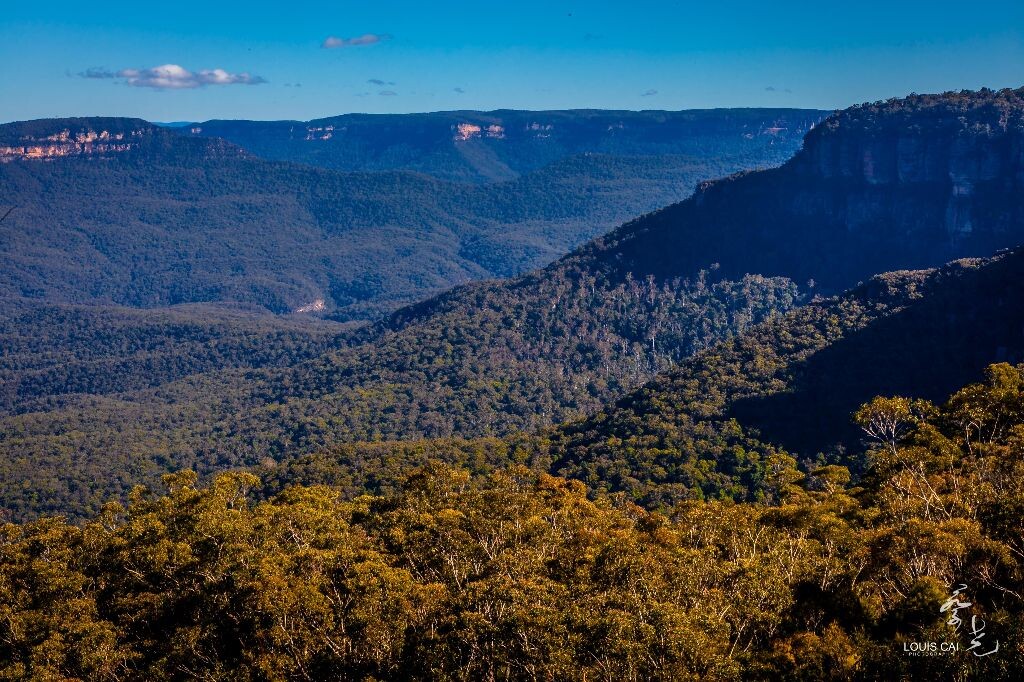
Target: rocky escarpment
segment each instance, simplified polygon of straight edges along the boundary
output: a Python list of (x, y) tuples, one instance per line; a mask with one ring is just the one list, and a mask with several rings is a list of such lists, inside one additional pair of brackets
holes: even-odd
[[(26, 138), (17, 145), (0, 146), (0, 162), (5, 162), (22, 159), (48, 159), (72, 156), (116, 153), (128, 151), (138, 145), (130, 139), (126, 140), (123, 134), (119, 133), (112, 134), (108, 131), (89, 131), (73, 134), (65, 129), (59, 133), (47, 136), (41, 139)], [(132, 133), (133, 137), (143, 134), (141, 130)]]
[(150, 123), (136, 119), (102, 118), (53, 119), (44, 123), (37, 121), (13, 123), (0, 127), (0, 163), (21, 160), (43, 160), (79, 156), (103, 156), (127, 152), (138, 147), (145, 137), (153, 136), (154, 128)]
[(784, 166), (701, 184), (693, 198), (628, 224), (592, 246), (584, 257), (602, 260), (613, 270), (673, 277), (718, 263), (723, 277), (752, 273), (787, 276), (799, 282), (814, 280), (820, 290), (841, 291), (878, 272), (933, 266), (961, 257), (989, 255), (997, 250), (1024, 242), (1024, 89), (921, 95), (854, 107), (831, 116), (807, 134), (801, 151)]
[(48, 119), (0, 124), (0, 163), (46, 161), (61, 159), (109, 159), (139, 152), (146, 162), (177, 165), (193, 163), (201, 160), (245, 157), (249, 155), (245, 150), (229, 142), (215, 138), (202, 138), (190, 139), (140, 119), (107, 117)]
[[(794, 159), (791, 170), (798, 176), (865, 185), (862, 195), (871, 195), (870, 187), (881, 190), (926, 189), (945, 200), (943, 220), (946, 232), (954, 238), (980, 229), (995, 229), (1003, 226), (987, 224), (986, 214), (991, 213), (991, 203), (1000, 194), (1019, 194), (1024, 188), (1024, 89), (974, 93), (952, 93), (941, 96), (914, 95), (909, 98), (850, 108), (826, 120), (806, 137), (804, 150)], [(856, 220), (858, 215), (850, 211), (848, 220)], [(861, 220), (871, 215), (873, 211), (862, 212)]]
[(805, 137), (805, 146), (792, 163), (793, 170), (804, 175), (815, 175), (826, 178), (855, 178), (872, 185), (924, 182), (945, 183), (951, 179), (970, 178), (981, 180), (1004, 178), (1021, 182), (1024, 157), (1024, 91), (1019, 90), (988, 91), (939, 95), (913, 95), (907, 98), (851, 107), (826, 119)]

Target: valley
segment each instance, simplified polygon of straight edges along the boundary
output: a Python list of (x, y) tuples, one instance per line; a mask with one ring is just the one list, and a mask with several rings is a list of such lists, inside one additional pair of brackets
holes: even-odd
[[(144, 378), (93, 379), (103, 362), (64, 363), (58, 380), (35, 368), (11, 368), (0, 445), (20, 456), (7, 462), (4, 480), (47, 479), (46, 496), (60, 510), (72, 499), (93, 509), (111, 495), (124, 494), (127, 480), (102, 473), (132, 470), (142, 481), (184, 466), (208, 474), (222, 468), (285, 460), (343, 443), (449, 438), (505, 437), (539, 430), (598, 411), (658, 376), (703, 355), (721, 352), (716, 344), (753, 332), (815, 296), (840, 295), (874, 273), (901, 268), (935, 267), (960, 256), (985, 256), (1024, 237), (1024, 203), (1017, 155), (1023, 117), (1016, 92), (975, 96), (917, 97), (842, 111), (809, 133), (804, 147), (780, 168), (745, 173), (702, 185), (694, 197), (629, 222), (540, 270), (503, 282), (470, 284), (398, 311), (374, 324), (287, 343), (296, 350), (268, 353), (278, 360), (217, 361), (183, 346), (171, 369), (163, 356), (137, 365)], [(855, 435), (835, 420), (801, 456), (812, 459), (837, 447), (856, 448)], [(899, 148), (910, 151), (883, 159), (871, 144), (909, 115), (916, 123)], [(975, 371), (1016, 345), (1009, 331), (976, 361)], [(8, 486), (0, 494), (9, 508), (30, 511), (33, 503)], [(971, 151), (963, 147), (964, 133), (981, 125), (989, 126)], [(848, 398), (831, 418), (842, 422), (859, 398)], [(921, 383), (892, 386), (931, 395), (941, 391)], [(554, 471), (583, 473), (558, 453)], [(950, 373), (942, 391), (968, 381), (971, 375)], [(689, 482), (680, 494), (718, 485)], [(822, 434), (845, 434), (838, 440), (821, 439)], [(601, 458), (623, 461), (616, 450)], [(591, 458), (600, 447), (584, 447)], [(131, 439), (118, 437), (128, 427)]]
[[(905, 96), (826, 112), (793, 109), (480, 111), (340, 116), (306, 121), (215, 120), (162, 126), (127, 118), (56, 119), (0, 125), (0, 236), (0, 675), (10, 679), (603, 679), (730, 680), (1013, 679), (1024, 658), (1024, 486), (1024, 88)], [(990, 657), (972, 653), (940, 607), (961, 583), (998, 644)], [(921, 661), (897, 647), (908, 642), (946, 642), (953, 654)]]

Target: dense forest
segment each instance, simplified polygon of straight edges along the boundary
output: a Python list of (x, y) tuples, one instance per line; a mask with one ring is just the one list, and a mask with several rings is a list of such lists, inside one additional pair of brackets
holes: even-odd
[[(798, 296), (789, 281), (751, 276), (739, 282), (715, 281), (703, 274), (695, 280), (661, 285), (630, 280), (616, 287), (594, 277), (542, 278), (513, 298), (501, 284), (481, 284), (462, 289), (448, 312), (410, 321), (324, 338), (340, 348), (316, 354), (323, 342), (278, 335), (253, 337), (273, 357), (297, 352), (299, 360), (285, 366), (226, 364), (218, 371), (190, 374), (212, 360), (209, 345), (176, 344), (157, 353), (138, 353), (125, 357), (125, 377), (108, 375), (105, 361), (75, 361), (43, 372), (31, 369), (9, 372), (18, 410), (0, 420), (0, 448), (13, 455), (0, 464), (0, 497), (8, 511), (77, 511), (96, 507), (107, 497), (125, 492), (134, 483), (186, 465), (205, 474), (221, 468), (315, 451), (330, 443), (399, 438), (504, 435), (520, 430), (531, 430), (592, 410), (695, 352), (794, 305)], [(180, 370), (181, 379), (163, 370), (170, 382), (131, 388), (131, 363), (153, 360)], [(28, 487), (8, 484), (15, 480), (30, 480)]]
[[(167, 476), (162, 494), (138, 487), (125, 505), (112, 503), (82, 526), (53, 517), (0, 529), (0, 673), (5, 679), (230, 679), (243, 680), (386, 679), (747, 680), (896, 679), (910, 674), (945, 679), (1014, 680), (1024, 662), (1022, 536), (1024, 529), (1024, 376), (1021, 368), (1002, 363), (987, 368), (984, 382), (965, 386), (941, 405), (909, 397), (877, 396), (856, 411), (855, 419), (870, 444), (864, 474), (855, 481), (845, 467), (825, 463), (802, 472), (784, 453), (772, 458), (761, 502), (681, 501), (655, 513), (566, 480), (512, 465), (482, 476), (434, 462), (408, 473), (394, 492), (344, 501), (332, 487), (295, 485), (267, 491), (250, 472), (222, 474), (205, 486), (189, 471)], [(939, 655), (907, 655), (930, 642)]]
[(45, 304), (23, 299), (0, 300), (0, 337), (4, 346), (0, 358), (0, 414), (22, 413), (40, 410), (70, 394), (108, 394), (155, 386), (200, 372), (229, 368), (286, 367), (346, 343), (356, 325), (336, 323), (306, 316), (269, 316), (257, 311), (198, 304), (151, 310), (110, 306)]
[[(387, 337), (373, 353), (362, 343), (292, 367), (232, 370), (188, 378), (143, 391), (105, 396), (65, 396), (54, 411), (6, 416), (1, 443), (13, 455), (3, 465), (3, 480), (31, 482), (2, 487), (5, 508), (19, 517), (45, 512), (88, 513), (140, 480), (155, 480), (161, 472), (188, 465), (204, 474), (226, 467), (263, 463), (276, 478), (304, 481), (292, 467), (354, 493), (391, 488), (407, 468), (434, 457), (481, 472), (510, 459), (608, 491), (626, 493), (632, 500), (654, 508), (687, 499), (728, 497), (742, 502), (763, 499), (767, 466), (775, 454), (787, 451), (803, 464), (838, 463), (860, 472), (860, 439), (847, 418), (859, 403), (881, 392), (911, 392), (935, 400), (974, 378), (992, 361), (1024, 359), (1024, 317), (1019, 307), (1024, 254), (1016, 251), (988, 260), (959, 261), (937, 270), (893, 273), (877, 277), (843, 295), (820, 299), (746, 328), (734, 338), (702, 348), (678, 346), (674, 357), (667, 350), (672, 328), (662, 328), (664, 346), (650, 350), (650, 336), (641, 333), (628, 342), (610, 332), (629, 328), (639, 320), (624, 314), (595, 325), (580, 355), (581, 340), (548, 331), (555, 343), (509, 334), (503, 317), (490, 321), (491, 334), (477, 347), (463, 326), (413, 326)], [(578, 323), (589, 299), (547, 322), (556, 330), (570, 319)], [(590, 384), (576, 384), (568, 371), (561, 379), (548, 368), (573, 363)], [(640, 315), (644, 288), (618, 310)], [(599, 404), (654, 375), (650, 382), (613, 404)], [(543, 426), (566, 419), (574, 409), (591, 416), (547, 430)], [(719, 333), (728, 334), (734, 320), (726, 315)], [(730, 284), (721, 299), (732, 303), (735, 292)], [(704, 311), (716, 309), (709, 300), (701, 299)], [(749, 309), (740, 318), (752, 323)]]

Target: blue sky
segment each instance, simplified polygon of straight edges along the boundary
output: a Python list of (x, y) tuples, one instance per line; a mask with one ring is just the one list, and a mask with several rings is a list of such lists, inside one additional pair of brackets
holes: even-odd
[[(125, 115), (163, 121), (221, 118), (305, 119), (348, 112), (404, 112), (452, 109), (571, 108), (673, 109), (738, 106), (790, 106), (831, 108), (915, 92), (1024, 85), (1024, 2), (996, 0), (977, 5), (939, 1), (783, 2), (722, 2), (517, 0), (513, 2), (337, 1), (333, 2), (261, 3), (18, 2), (4, 8), (0, 23), (0, 121), (72, 115)], [(167, 64), (181, 69), (153, 71)]]

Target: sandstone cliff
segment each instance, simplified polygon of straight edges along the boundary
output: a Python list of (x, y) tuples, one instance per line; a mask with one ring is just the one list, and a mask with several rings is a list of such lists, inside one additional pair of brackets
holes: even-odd
[(798, 155), (778, 169), (747, 173), (702, 184), (692, 199), (634, 221), (596, 243), (584, 256), (605, 261), (611, 270), (649, 273), (664, 277), (684, 275), (718, 262), (723, 277), (751, 272), (788, 276), (801, 283), (814, 279), (822, 290), (840, 290), (878, 272), (938, 265), (958, 257), (981, 256), (1024, 242), (1024, 89), (917, 96), (858, 106), (834, 114), (808, 133)]

